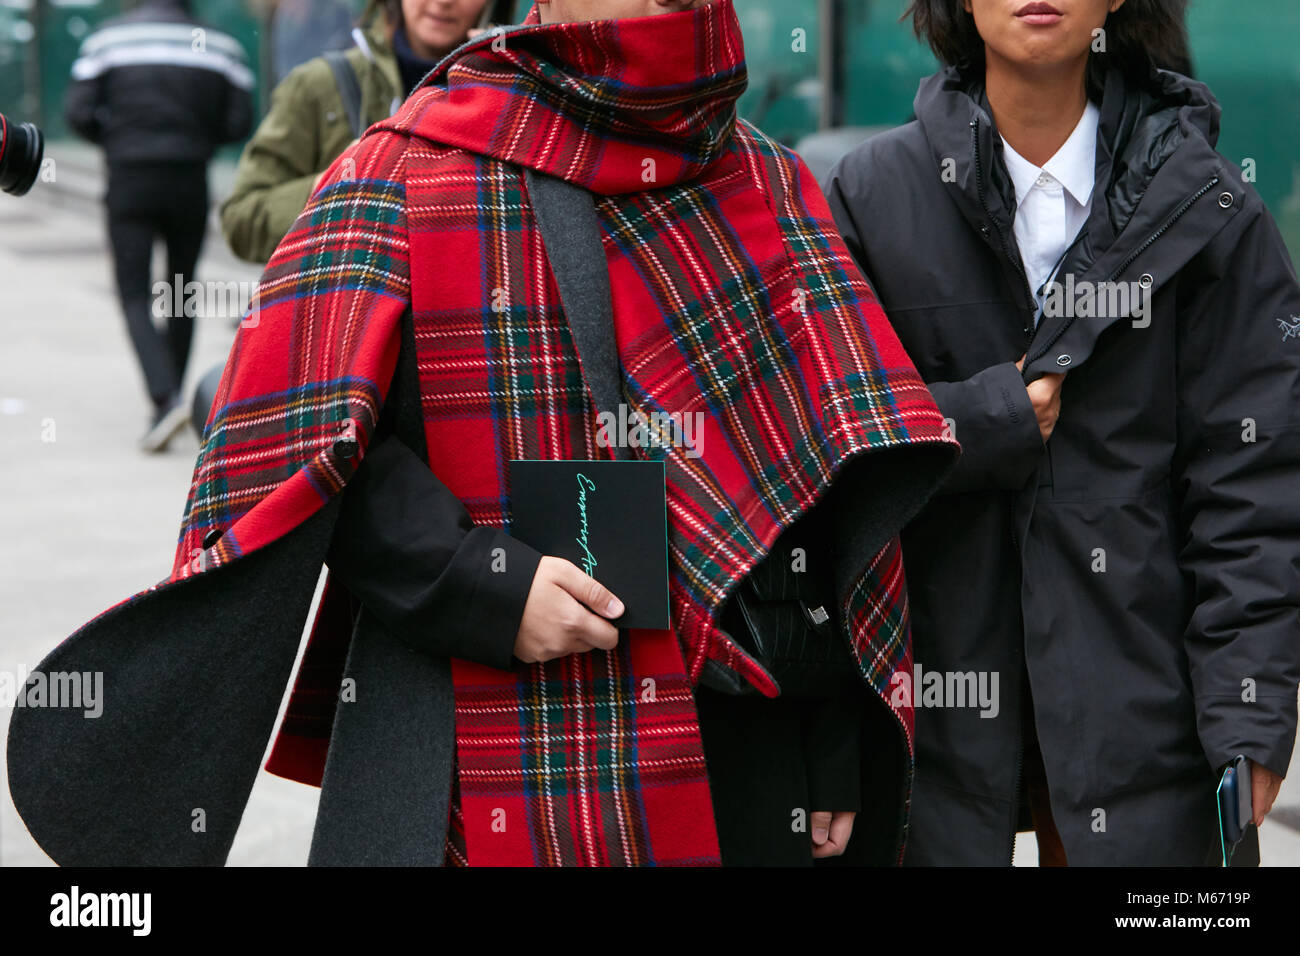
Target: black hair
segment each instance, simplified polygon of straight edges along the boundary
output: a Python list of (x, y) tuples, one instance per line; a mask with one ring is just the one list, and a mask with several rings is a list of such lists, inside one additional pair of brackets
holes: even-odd
[[(1089, 59), (1089, 86), (1098, 89), (1107, 61), (1114, 62), (1130, 74), (1144, 75), (1151, 65), (1189, 75), (1193, 72), (1185, 19), (1188, 0), (1128, 0), (1118, 10), (1109, 14), (1105, 22), (1106, 55), (1092, 54)], [(911, 0), (901, 19), (911, 18), (916, 35), (927, 43), (941, 62), (965, 71), (984, 73), (985, 44), (977, 32), (973, 15), (965, 10), (963, 0)]]

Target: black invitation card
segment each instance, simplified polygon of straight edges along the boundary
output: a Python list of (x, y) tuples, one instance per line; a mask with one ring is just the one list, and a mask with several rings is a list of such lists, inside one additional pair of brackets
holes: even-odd
[(638, 460), (566, 461), (514, 460), (509, 463), (512, 512), (511, 535), (546, 555), (568, 559), (611, 590), (625, 604), (625, 614), (614, 622), (621, 628), (669, 629), (668, 576), (665, 474), (663, 462)]

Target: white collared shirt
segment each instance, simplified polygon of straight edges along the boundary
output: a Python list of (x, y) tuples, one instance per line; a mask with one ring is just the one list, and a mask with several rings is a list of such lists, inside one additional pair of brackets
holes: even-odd
[(1076, 127), (1055, 155), (1040, 169), (1021, 156), (1003, 139), (1003, 156), (1016, 191), (1017, 207), (1014, 223), (1014, 232), (1031, 290), (1035, 295), (1041, 312), (1045, 296), (1037, 293), (1050, 278), (1060, 258), (1076, 237), (1089, 215), (1095, 183), (1095, 155), (1100, 110), (1089, 101)]

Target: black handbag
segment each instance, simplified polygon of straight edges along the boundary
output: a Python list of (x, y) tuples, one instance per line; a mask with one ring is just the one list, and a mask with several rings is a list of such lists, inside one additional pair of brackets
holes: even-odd
[(770, 553), (742, 580), (719, 613), (719, 625), (778, 682), (783, 696), (806, 698), (830, 697), (857, 680), (857, 669), (851, 655), (835, 595), (831, 550), (816, 529), (817, 514), (806, 515), (779, 537)]
[[(821, 531), (821, 520), (815, 508), (785, 531), (768, 554), (738, 586), (719, 613), (719, 625), (775, 678), (786, 697), (826, 697), (835, 694), (842, 684), (858, 679), (836, 604), (831, 551)], [(598, 411), (614, 411), (623, 397), (613, 334), (613, 308), (594, 198), (589, 191), (535, 171), (525, 170), (531, 204), (589, 388)], [(623, 458), (627, 451), (616, 447), (613, 453)], [(747, 683), (739, 692), (756, 693)]]

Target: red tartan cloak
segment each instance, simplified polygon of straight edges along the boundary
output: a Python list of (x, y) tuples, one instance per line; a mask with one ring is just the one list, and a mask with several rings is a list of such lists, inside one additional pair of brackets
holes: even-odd
[[(731, 0), (719, 0), (696, 10), (641, 19), (547, 26), (533, 24), (470, 44), (442, 64), (394, 118), (375, 127), (337, 163), (266, 267), (256, 310), (237, 335), (197, 463), (171, 580), (237, 559), (284, 535), (341, 489), (363, 456), (391, 380), (404, 310), (413, 312), (430, 467), (480, 523), (509, 528), (508, 460), (598, 458), (595, 416), (528, 202), (521, 166), (537, 169), (597, 192), (615, 308), (615, 331), (629, 403), (642, 412), (705, 413), (705, 441), (698, 459), (681, 448), (641, 449), (667, 463), (673, 631), (635, 632), (617, 648), (506, 672), (455, 660), (458, 808), (472, 863), (717, 863), (717, 845), (691, 689), (709, 659), (732, 669), (769, 696), (779, 691), (770, 676), (712, 623), (716, 609), (783, 530), (814, 503), (850, 459), (927, 447), (954, 451), (937, 410), (844, 248), (815, 181), (797, 157), (735, 118), (735, 101), (746, 85), (743, 45)], [(351, 626), (347, 596), (332, 583), (322, 602), (268, 770), (319, 785)], [(864, 678), (887, 704), (890, 676), (910, 663), (901, 559), (895, 540), (862, 570), (842, 609)], [(916, 480), (932, 484), (952, 455), (940, 454)], [(911, 747), (912, 710), (894, 708)]]

